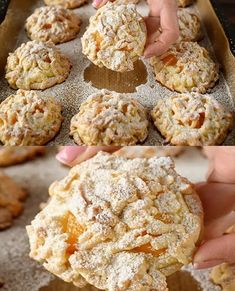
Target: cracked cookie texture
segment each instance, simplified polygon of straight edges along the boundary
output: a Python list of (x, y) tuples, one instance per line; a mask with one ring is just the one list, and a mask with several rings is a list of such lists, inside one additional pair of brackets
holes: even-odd
[(134, 4), (128, 4), (126, 5), (118, 1), (114, 2), (115, 3), (109, 2), (97, 11), (95, 15), (90, 18), (89, 25), (81, 40), (82, 42), (82, 48), (83, 54), (85, 54), (91, 62), (100, 67), (105, 67), (114, 71), (124, 72), (125, 71), (130, 71), (134, 69), (134, 63), (143, 53), (146, 41), (146, 34), (147, 34), (145, 22), (141, 15), (138, 13)]
[(166, 277), (179, 269), (183, 265), (191, 262), (200, 235), (203, 216), (201, 203), (190, 182), (175, 171), (173, 162), (171, 158), (155, 157), (148, 159), (128, 159), (101, 152), (93, 158), (74, 167), (64, 179), (53, 183), (49, 190), (51, 198), (48, 204), (35, 218), (27, 228), (30, 244), (30, 256), (43, 264), (45, 268), (65, 281), (70, 282), (81, 288), (88, 283), (102, 290), (117, 291), (156, 290), (167, 291)]
[(87, 0), (44, 0), (45, 4), (49, 6), (57, 5), (55, 6), (61, 6), (68, 9), (72, 9), (77, 8), (83, 5), (89, 1)]
[(187, 145), (192, 146), (215, 145), (221, 144), (225, 139), (228, 133), (232, 128), (233, 122), (232, 114), (222, 106), (219, 102), (209, 95), (204, 95), (197, 93), (180, 94), (165, 98), (159, 101), (152, 111), (151, 114), (155, 125), (161, 133), (166, 139), (166, 141), (174, 145)]
[(18, 89), (16, 88), (27, 90), (35, 89), (36, 90), (43, 90), (45, 89), (61, 83), (67, 78), (70, 72), (71, 66), (70, 62), (67, 57), (62, 54), (61, 52), (51, 41), (47, 42), (43, 42), (34, 40), (23, 44), (12, 53), (10, 53), (7, 60), (6, 71), (6, 78), (9, 84), (13, 89)]
[(148, 122), (145, 108), (134, 98), (129, 95), (131, 94), (121, 94), (104, 90), (101, 91), (90, 96), (86, 101), (81, 104), (79, 112), (71, 119), (70, 134), (74, 139), (77, 144), (96, 145), (114, 145), (119, 146), (136, 144), (138, 142), (142, 142), (147, 138), (148, 132)]
[(62, 7), (56, 6), (50, 7), (43, 7), (37, 8), (33, 14), (27, 19), (25, 27), (28, 35), (30, 39), (34, 40), (43, 41), (51, 41), (56, 44), (58, 43), (62, 43), (66, 42), (75, 38), (80, 29), (81, 21), (77, 14), (69, 10)]
[(159, 82), (164, 86), (173, 91), (176, 91), (182, 93), (189, 92), (193, 92), (206, 93), (210, 89), (214, 87), (219, 78), (219, 70), (218, 66), (211, 58), (208, 51), (195, 42), (179, 42), (171, 47), (166, 53), (158, 57), (151, 58), (150, 63), (152, 64), (156, 79)]
[(201, 23), (199, 17), (195, 14), (190, 12), (185, 9), (179, 9), (178, 12), (179, 28), (180, 32), (180, 36), (178, 41), (199, 41), (201, 40), (203, 35), (202, 30)]
[(60, 103), (56, 101), (54, 97), (44, 95), (35, 91), (18, 90), (16, 94), (8, 97), (0, 104), (0, 140), (4, 145), (13, 146), (29, 146), (44, 145), (54, 137), (60, 129), (63, 118), (61, 114), (61, 107)]

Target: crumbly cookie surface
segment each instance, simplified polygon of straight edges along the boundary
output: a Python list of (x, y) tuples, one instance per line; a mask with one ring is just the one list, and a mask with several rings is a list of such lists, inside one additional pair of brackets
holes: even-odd
[(67, 57), (63, 55), (59, 49), (51, 42), (31, 41), (23, 44), (12, 53), (10, 53), (7, 60), (6, 73), (6, 78), (10, 86), (15, 89), (19, 88), (20, 89), (31, 90), (29, 89), (42, 90), (51, 87), (54, 85), (61, 83), (67, 78), (70, 72), (71, 66), (70, 62)]
[(97, 11), (95, 15), (91, 17), (89, 25), (81, 40), (83, 53), (87, 56), (89, 60), (99, 67), (106, 67), (111, 70), (120, 72), (129, 71), (134, 69), (134, 63), (143, 53), (146, 41), (146, 28), (144, 20), (138, 13), (134, 4), (123, 4), (118, 2), (109, 2)]
[(200, 201), (189, 181), (176, 173), (173, 162), (170, 158), (128, 159), (100, 152), (93, 158), (73, 168), (63, 180), (53, 183), (49, 190), (51, 198), (49, 203), (35, 218), (27, 229), (31, 246), (30, 256), (43, 264), (46, 269), (68, 282), (72, 282), (77, 286), (81, 287), (88, 283), (100, 289), (112, 291), (117, 290), (133, 291), (140, 290), (156, 290), (163, 291), (167, 290), (166, 277), (180, 268), (183, 264), (187, 264), (191, 261), (195, 249), (195, 245), (199, 238), (203, 214)]
[(181, 93), (190, 92), (194, 92), (204, 93), (215, 86), (216, 83), (219, 78), (219, 71), (218, 67), (211, 58), (207, 50), (195, 42), (181, 42), (172, 46), (166, 53), (159, 57), (153, 57), (150, 61), (153, 67), (156, 78), (156, 80), (166, 87), (173, 91), (176, 91)]
[(46, 150), (45, 147), (39, 146), (23, 146), (19, 147), (15, 146), (10, 146), (6, 147), (0, 147), (0, 168), (1, 166), (3, 167), (25, 162), (25, 161), (30, 160), (34, 158), (38, 155), (40, 155), (44, 154)]
[(54, 137), (60, 129), (63, 118), (61, 114), (61, 106), (52, 96), (43, 96), (43, 93), (40, 94), (34, 91), (17, 90), (16, 95), (12, 95), (5, 99), (0, 105), (0, 140), (4, 145), (15, 146), (23, 146), (44, 145)]
[(68, 9), (72, 9), (77, 8), (88, 2), (88, 0), (44, 0), (45, 4), (49, 6), (51, 6), (56, 5), (61, 6)]
[(235, 289), (235, 265), (230, 265), (226, 263), (224, 263), (213, 268), (211, 274), (211, 279), (213, 282), (214, 283), (221, 286), (222, 291), (234, 291)]
[(134, 159), (135, 158), (142, 158), (161, 157), (168, 157), (166, 156), (174, 157), (179, 155), (184, 151), (184, 147), (182, 146), (126, 146), (124, 147), (123, 147), (115, 153), (115, 155), (122, 156), (128, 158)]
[(23, 204), (22, 202), (26, 199), (27, 195), (26, 191), (24, 190), (16, 183), (9, 177), (7, 176), (2, 172), (0, 172), (0, 230), (9, 227), (13, 222), (13, 218), (19, 216), (23, 209)]
[(186, 7), (194, 3), (194, 0), (177, 0), (179, 8), (180, 7)]
[(51, 41), (56, 44), (66, 42), (75, 38), (80, 29), (81, 21), (77, 14), (69, 10), (62, 7), (56, 6), (50, 7), (41, 7), (35, 10), (33, 14), (27, 18), (25, 27), (27, 32), (30, 39), (35, 40), (47, 42), (45, 41)]
[(178, 12), (179, 27), (180, 33), (179, 41), (198, 41), (202, 39), (202, 30), (201, 23), (199, 17), (195, 14), (190, 12), (185, 9), (179, 9)]
[(229, 130), (232, 128), (233, 121), (232, 114), (226, 110), (223, 106), (212, 97), (208, 95), (202, 95), (198, 93), (180, 94), (160, 100), (152, 111), (151, 114), (155, 125), (168, 142), (175, 145), (204, 146), (202, 145), (214, 145), (221, 144), (225, 139)]
[(143, 142), (146, 138), (148, 134), (148, 122), (145, 108), (135, 99), (128, 94), (121, 94), (104, 90), (101, 91), (90, 96), (80, 107), (80, 111), (71, 119), (70, 133), (73, 137), (76, 143), (90, 145), (115, 145), (119, 146), (136, 144), (138, 142)]

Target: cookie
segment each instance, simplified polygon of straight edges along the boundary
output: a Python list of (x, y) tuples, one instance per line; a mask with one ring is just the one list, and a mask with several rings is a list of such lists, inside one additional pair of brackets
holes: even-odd
[(63, 43), (71, 40), (75, 38), (80, 29), (81, 22), (79, 17), (73, 12), (69, 10), (62, 7), (56, 6), (50, 7), (41, 7), (35, 10), (33, 14), (27, 18), (25, 27), (28, 35), (30, 39), (39, 41), (43, 41), (45, 42), (49, 40), (56, 44), (59, 43)]
[(89, 25), (81, 40), (83, 54), (85, 54), (91, 62), (100, 67), (105, 67), (114, 71), (122, 72), (134, 70), (134, 63), (143, 53), (146, 41), (146, 33), (147, 35), (146, 26), (144, 20), (139, 13), (138, 13), (134, 4), (113, 3), (109, 2), (104, 6), (97, 10), (96, 14), (90, 18)]
[(23, 89), (28, 90), (33, 89), (38, 90), (42, 90), (63, 82), (68, 76), (70, 72), (71, 66), (70, 62), (52, 42), (30, 41), (31, 42), (24, 43), (14, 52), (9, 54), (7, 61), (6, 72), (6, 78), (10, 86), (14, 89)]
[(74, 139), (77, 144), (96, 145), (114, 145), (119, 146), (136, 144), (138, 142), (143, 142), (146, 138), (148, 134), (148, 122), (145, 109), (139, 102), (128, 94), (121, 94), (104, 90), (103, 90), (98, 93), (91, 95), (86, 101), (81, 104), (79, 112), (71, 119), (70, 134)]
[(179, 8), (180, 7), (186, 7), (194, 3), (194, 0), (177, 0)]
[(51, 96), (45, 96), (34, 91), (30, 91), (18, 90), (16, 95), (12, 95), (5, 99), (0, 105), (0, 140), (4, 145), (15, 146), (23, 146), (44, 145), (56, 135), (60, 129), (63, 118), (61, 114), (61, 105)]
[(38, 155), (40, 155), (44, 154), (46, 150), (45, 147), (39, 146), (32, 146), (22, 147), (24, 146), (18, 147), (10, 146), (8, 147), (0, 147), (0, 167), (10, 166), (13, 165), (25, 162), (25, 161), (30, 160), (34, 158)]
[(83, 5), (89, 1), (87, 0), (44, 0), (45, 4), (49, 6), (51, 6), (56, 5), (61, 6), (68, 9), (72, 9), (77, 8)]
[(205, 93), (210, 89), (214, 87), (219, 78), (219, 71), (218, 67), (211, 58), (207, 50), (195, 42), (181, 42), (174, 45), (164, 54), (158, 57), (153, 57), (150, 61), (153, 67), (156, 78), (156, 80), (169, 89), (175, 91), (182, 93), (189, 92), (194, 92)]
[(234, 291), (235, 289), (235, 265), (230, 265), (226, 263), (224, 263), (213, 268), (212, 272), (211, 273), (211, 279), (215, 285), (220, 285), (222, 289), (222, 291)]
[(151, 114), (155, 125), (161, 133), (166, 139), (166, 141), (174, 145), (187, 145), (192, 146), (215, 145), (221, 144), (225, 139), (230, 129), (232, 129), (233, 119), (232, 114), (229, 112), (218, 102), (210, 95), (202, 95), (198, 93), (179, 94), (160, 100), (152, 111)]
[(132, 159), (137, 158), (142, 158), (161, 157), (168, 157), (166, 156), (174, 157), (179, 155), (184, 151), (184, 147), (182, 146), (125, 146), (127, 147), (123, 147), (115, 153), (115, 155), (122, 156), (126, 158)]
[(11, 178), (7, 176), (2, 172), (0, 172), (0, 230), (4, 229), (8, 227), (12, 224), (14, 218), (20, 215), (23, 209), (23, 204), (22, 202), (26, 199), (27, 195), (26, 191), (21, 188), (18, 184), (14, 182)]
[(128, 159), (105, 153), (100, 152), (93, 158), (74, 167), (64, 179), (53, 183), (49, 190), (51, 198), (48, 205), (38, 214), (27, 229), (30, 242), (30, 257), (42, 263), (46, 269), (66, 281), (82, 287), (88, 283), (102, 290), (123, 290), (127, 291), (136, 290), (156, 290), (167, 291), (166, 277), (176, 271), (183, 265), (191, 262), (201, 230), (203, 216), (201, 203), (190, 182), (175, 171), (173, 162), (170, 158)]
[(185, 9), (179, 9), (178, 12), (179, 27), (180, 33), (179, 41), (200, 41), (202, 38), (202, 30), (201, 23), (199, 18), (196, 14), (192, 13)]

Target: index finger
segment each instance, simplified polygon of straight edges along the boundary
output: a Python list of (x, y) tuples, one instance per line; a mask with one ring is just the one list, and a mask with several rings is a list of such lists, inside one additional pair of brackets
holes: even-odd
[[(155, 55), (158, 56), (166, 52), (172, 44), (176, 42), (179, 36), (179, 29), (177, 13), (177, 6), (175, 1), (165, 1), (161, 8), (159, 12), (160, 14), (160, 25), (162, 30), (162, 32), (158, 38), (154, 43), (147, 46), (144, 53), (145, 57), (151, 57)], [(159, 15), (154, 15), (156, 11), (152, 10), (150, 14), (150, 16), (159, 16)]]
[(227, 146), (211, 147), (207, 146), (209, 147), (204, 147), (204, 151), (207, 156), (209, 160), (209, 164), (208, 181), (212, 182), (227, 183), (235, 183), (235, 146)]

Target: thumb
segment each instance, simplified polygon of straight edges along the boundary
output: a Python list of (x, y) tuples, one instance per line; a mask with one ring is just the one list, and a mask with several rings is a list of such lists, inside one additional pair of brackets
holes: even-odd
[(63, 150), (58, 153), (56, 157), (60, 162), (71, 167), (76, 165), (86, 160), (91, 158), (96, 155), (99, 151), (113, 152), (119, 149), (118, 147), (110, 146), (65, 146)]
[(235, 233), (231, 233), (233, 234), (229, 234), (207, 241), (202, 245), (201, 246), (197, 252), (194, 257), (194, 266), (197, 270), (198, 269), (210, 268), (222, 263), (226, 262), (230, 264), (234, 264), (235, 262)]
[(109, 0), (94, 0), (92, 4), (94, 8), (98, 9), (99, 8), (106, 4), (108, 1)]

